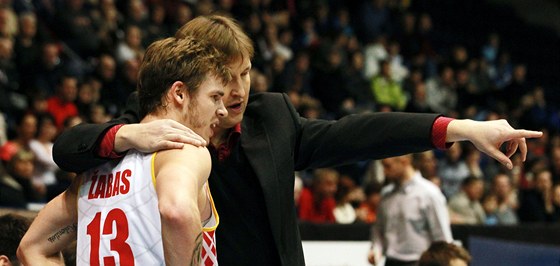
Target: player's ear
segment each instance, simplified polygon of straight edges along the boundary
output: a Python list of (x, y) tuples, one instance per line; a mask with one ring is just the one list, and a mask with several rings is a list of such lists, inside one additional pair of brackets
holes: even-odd
[(171, 102), (179, 104), (182, 104), (188, 101), (189, 95), (187, 89), (186, 84), (181, 81), (175, 81), (168, 92), (168, 98)]
[(12, 265), (9, 258), (5, 255), (0, 255), (0, 266), (5, 266)]

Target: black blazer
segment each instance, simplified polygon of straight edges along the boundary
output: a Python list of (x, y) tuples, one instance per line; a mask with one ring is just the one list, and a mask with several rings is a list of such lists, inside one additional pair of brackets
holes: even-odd
[[(261, 184), (273, 235), (283, 265), (305, 265), (293, 199), (294, 171), (312, 168), (330, 167), (370, 159), (377, 159), (432, 149), (431, 130), (437, 114), (383, 113), (376, 113), (347, 116), (337, 121), (311, 120), (300, 117), (285, 94), (273, 93), (262, 93), (251, 96), (242, 124), (241, 144)], [(118, 123), (138, 123), (137, 104), (133, 98), (128, 104), (129, 108), (125, 114), (118, 119), (101, 125), (82, 124), (63, 133), (57, 140), (54, 147), (54, 159), (61, 168), (68, 171), (80, 172), (107, 161), (94, 153), (106, 130)]]

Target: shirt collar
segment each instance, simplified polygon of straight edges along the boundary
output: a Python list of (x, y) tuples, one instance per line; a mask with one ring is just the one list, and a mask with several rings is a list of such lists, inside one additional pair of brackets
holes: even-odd
[(410, 180), (403, 184), (399, 190), (402, 191), (407, 194), (414, 190), (415, 183), (416, 185), (419, 181), (419, 178), (424, 178), (420, 175), (422, 174), (418, 171), (416, 171)]
[(230, 130), (228, 134), (226, 142), (223, 143), (217, 147), (213, 147), (211, 144), (212, 149), (216, 150), (218, 155), (218, 160), (223, 161), (230, 156), (232, 148), (238, 143), (241, 133), (241, 124), (239, 123), (232, 128)]

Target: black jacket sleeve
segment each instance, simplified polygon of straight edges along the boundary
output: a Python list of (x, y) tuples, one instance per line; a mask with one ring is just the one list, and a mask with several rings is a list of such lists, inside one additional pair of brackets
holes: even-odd
[(88, 124), (84, 123), (64, 131), (55, 141), (53, 149), (53, 156), (54, 160), (61, 169), (67, 171), (80, 173), (88, 169), (103, 164), (111, 159), (103, 158), (97, 155), (98, 148), (106, 132), (112, 127), (118, 124), (130, 124), (139, 122), (138, 111), (139, 110), (137, 93), (134, 93), (129, 96), (126, 108), (122, 116), (103, 124)]
[(295, 153), (295, 166), (296, 170), (311, 168), (331, 167), (355, 162), (363, 160), (378, 159), (425, 151), (434, 148), (431, 136), (432, 126), (438, 114), (401, 113), (397, 112), (387, 113), (383, 112), (345, 116), (337, 121), (308, 120), (301, 118), (301, 125)]

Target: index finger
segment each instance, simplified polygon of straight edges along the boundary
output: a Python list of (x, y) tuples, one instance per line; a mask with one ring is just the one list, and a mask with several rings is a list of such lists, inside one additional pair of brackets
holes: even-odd
[(543, 133), (541, 131), (523, 130), (515, 130), (514, 132), (510, 134), (510, 137), (513, 138), (535, 138), (542, 137)]

